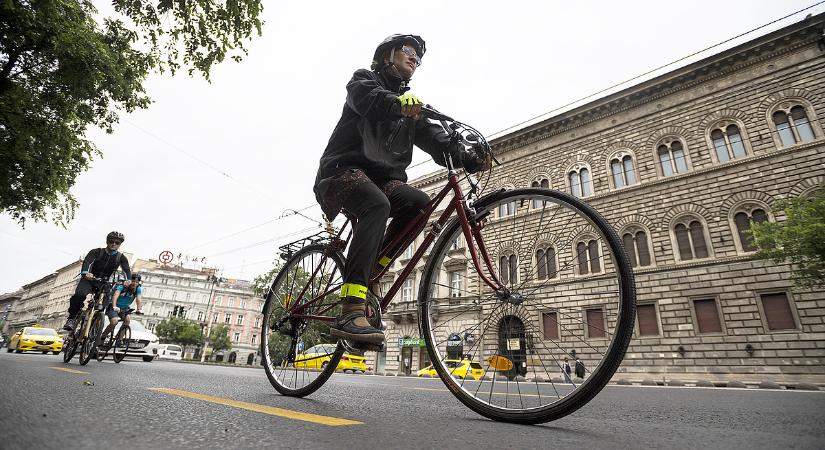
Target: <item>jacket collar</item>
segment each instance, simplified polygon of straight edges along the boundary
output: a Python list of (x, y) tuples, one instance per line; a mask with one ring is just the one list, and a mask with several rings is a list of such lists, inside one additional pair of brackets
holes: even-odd
[(386, 87), (394, 92), (403, 93), (410, 89), (408, 86), (409, 80), (404, 81), (396, 71), (390, 69), (390, 66), (386, 66), (383, 70), (376, 71), (382, 83)]

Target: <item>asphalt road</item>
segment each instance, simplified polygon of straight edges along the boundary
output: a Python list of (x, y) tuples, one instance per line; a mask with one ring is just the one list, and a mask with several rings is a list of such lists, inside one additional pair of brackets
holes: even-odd
[(747, 390), (716, 388), (608, 386), (591, 402), (571, 416), (544, 425), (526, 426), (498, 423), (482, 418), (458, 402), (437, 379), (423, 379), (337, 374), (320, 390), (304, 400), (277, 395), (261, 369), (212, 366), (157, 361), (150, 364), (130, 359), (118, 365), (108, 361), (79, 366), (76, 359), (64, 365), (60, 356), (36, 354), (7, 354), (4, 349), (0, 358), (0, 449), (147, 448), (491, 448), (619, 448), (623, 449), (648, 448), (825, 448), (825, 392)]

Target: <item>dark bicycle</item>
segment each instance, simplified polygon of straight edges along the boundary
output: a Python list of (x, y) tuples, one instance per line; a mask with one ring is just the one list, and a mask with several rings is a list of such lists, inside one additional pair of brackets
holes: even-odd
[(132, 308), (118, 310), (118, 316), (120, 320), (119, 325), (106, 332), (101, 339), (97, 354), (97, 361), (102, 362), (111, 351), (114, 363), (120, 363), (125, 357), (128, 351), (131, 340), (131, 329), (128, 318), (130, 314), (143, 315)]
[(79, 361), (80, 365), (86, 365), (96, 352), (98, 340), (105, 324), (104, 310), (111, 285), (107, 280), (98, 278), (89, 280), (93, 286), (92, 298), (86, 302), (73, 331), (67, 334), (63, 347), (63, 361), (67, 364), (72, 358), (80, 347)]
[[(414, 221), (380, 251), (386, 267), (372, 275), (370, 284), (380, 282), (401, 254), (403, 267), (381, 299), (368, 295), (365, 315), (374, 327), (384, 329), (381, 319), (409, 276), (414, 280), (417, 262), (424, 261), (416, 302), (395, 302), (391, 313), (416, 317), (432, 366), (451, 392), (466, 406), (490, 419), (518, 423), (541, 423), (564, 417), (586, 404), (606, 385), (621, 363), (632, 335), (635, 317), (635, 290), (632, 269), (616, 232), (595, 210), (577, 198), (563, 192), (537, 187), (499, 190), (480, 197), (484, 189), (476, 178), (465, 174), (463, 182), (448, 155), (446, 183)], [(284, 264), (265, 297), (262, 349), (266, 374), (274, 388), (283, 395), (302, 397), (314, 392), (331, 376), (344, 353), (364, 350), (364, 346), (330, 337), (329, 328), (339, 311), (345, 249), (351, 237), (352, 218), (344, 210), (344, 225), (282, 247)], [(422, 114), (452, 131), (452, 138), (480, 148), (494, 160), (490, 146), (479, 131), (426, 107)], [(322, 369), (310, 369), (301, 350), (321, 342), (336, 343), (326, 355), (315, 355), (329, 360)], [(559, 381), (565, 357), (578, 356), (588, 369), (583, 380)], [(414, 253), (405, 251), (424, 230), (424, 238)], [(473, 367), (473, 376), (456, 372), (456, 367)], [(436, 209), (451, 192), (453, 196), (443, 210)]]

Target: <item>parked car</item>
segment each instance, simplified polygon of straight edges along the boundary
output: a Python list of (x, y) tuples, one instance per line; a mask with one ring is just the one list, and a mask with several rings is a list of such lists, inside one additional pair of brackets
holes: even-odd
[[(451, 374), (457, 378), (462, 379), (469, 377), (478, 380), (482, 378), (484, 374), (484, 371), (481, 365), (477, 362), (466, 359), (460, 361), (447, 359), (444, 363), (451, 372)], [(418, 371), (416, 376), (421, 377), (427, 376), (432, 377), (437, 377), (436, 369), (431, 365)]]
[(158, 347), (158, 359), (182, 360), (183, 350), (180, 346), (172, 344), (160, 344)]
[(46, 355), (50, 350), (54, 354), (59, 354), (62, 349), (63, 344), (63, 340), (54, 329), (35, 326), (30, 327), (25, 327), (13, 335), (7, 348), (7, 352), (15, 351), (17, 354), (26, 351), (40, 351)]
[[(319, 344), (296, 356), (295, 368), (310, 368), (319, 369), (324, 367), (329, 363), (331, 356), (336, 350), (337, 344)], [(359, 371), (363, 373), (367, 370), (364, 356), (344, 353), (341, 358), (337, 366), (336, 370), (346, 370)]]
[[(131, 337), (128, 350), (126, 354), (127, 357), (141, 357), (146, 362), (151, 362), (158, 356), (158, 337), (150, 331), (139, 321), (133, 316), (130, 319)], [(114, 332), (115, 334), (120, 330), (121, 322), (115, 328)]]

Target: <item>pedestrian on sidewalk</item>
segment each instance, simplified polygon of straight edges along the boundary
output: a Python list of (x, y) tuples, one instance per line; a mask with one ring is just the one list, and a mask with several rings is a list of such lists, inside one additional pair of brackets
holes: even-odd
[(564, 376), (565, 383), (567, 383), (572, 384), (571, 375), (571, 367), (568, 361), (568, 358), (564, 358), (564, 363), (562, 367), (562, 371)]
[(585, 376), (585, 367), (583, 363), (579, 358), (576, 358), (575, 363), (575, 367), (574, 369), (576, 377), (583, 379)]

